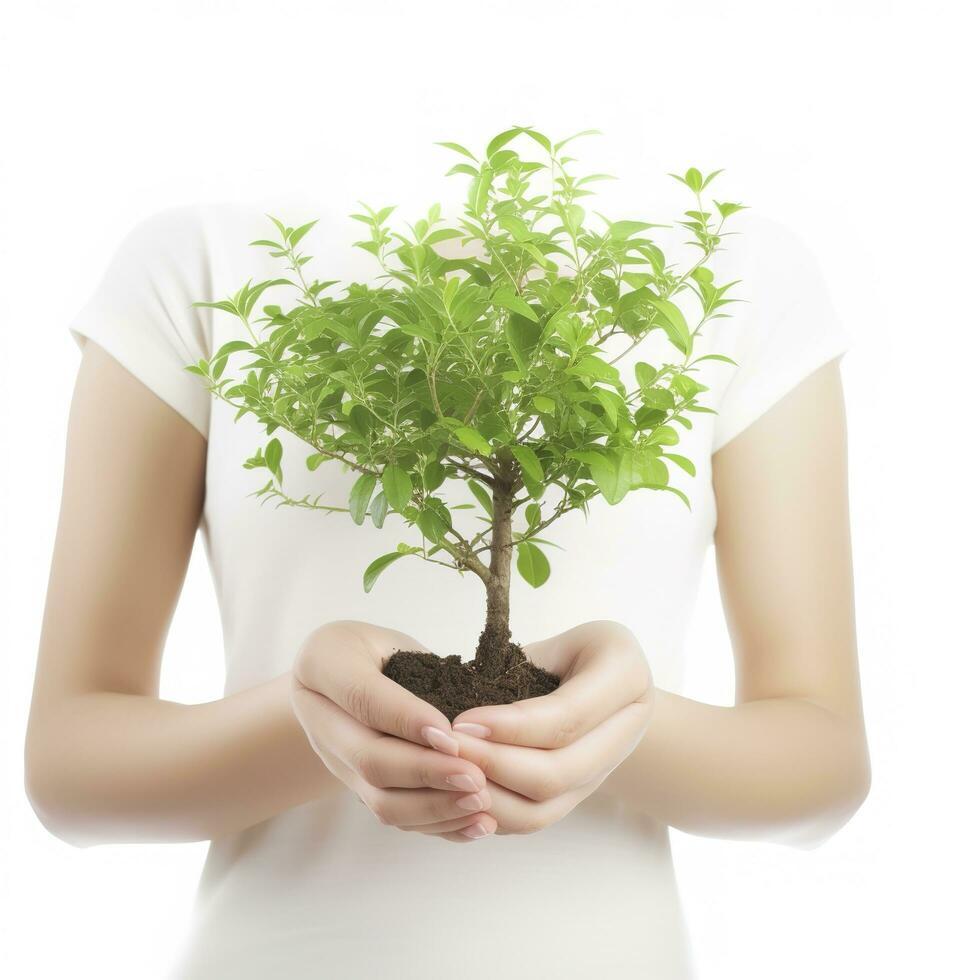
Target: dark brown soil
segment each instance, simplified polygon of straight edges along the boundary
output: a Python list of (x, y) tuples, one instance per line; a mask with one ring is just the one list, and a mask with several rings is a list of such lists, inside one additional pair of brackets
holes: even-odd
[(530, 662), (519, 645), (507, 638), (491, 637), (485, 629), (478, 645), (476, 659), (464, 664), (458, 655), (442, 656), (420, 651), (396, 651), (383, 664), (382, 673), (436, 707), (451, 721), (460, 713), (472, 707), (511, 703), (518, 700), (549, 694), (559, 686), (560, 678)]

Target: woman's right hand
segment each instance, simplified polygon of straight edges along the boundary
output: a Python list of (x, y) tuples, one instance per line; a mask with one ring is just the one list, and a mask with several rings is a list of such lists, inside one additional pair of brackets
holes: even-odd
[(313, 748), (330, 772), (350, 788), (383, 824), (463, 843), (495, 833), (497, 823), (486, 810), (492, 805), (484, 773), (477, 765), (462, 759), (448, 719), (440, 711), (382, 674), (383, 659), (398, 650), (427, 650), (406, 633), (351, 620), (327, 623), (310, 633), (301, 646), (294, 663), (290, 696), (293, 709)]

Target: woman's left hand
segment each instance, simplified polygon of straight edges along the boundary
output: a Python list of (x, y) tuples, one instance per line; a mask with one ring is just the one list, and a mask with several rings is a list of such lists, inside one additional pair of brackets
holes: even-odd
[(583, 624), (548, 639), (522, 646), (531, 662), (562, 677), (560, 686), (551, 694), (507, 704), (473, 708), (459, 714), (452, 723), (460, 746), (460, 755), (484, 771), (493, 801), (490, 811), (497, 821), (496, 834), (528, 834), (544, 829), (565, 816), (599, 787), (608, 775), (635, 749), (645, 732), (652, 716), (654, 689), (648, 662), (635, 634), (619, 622), (600, 620)]

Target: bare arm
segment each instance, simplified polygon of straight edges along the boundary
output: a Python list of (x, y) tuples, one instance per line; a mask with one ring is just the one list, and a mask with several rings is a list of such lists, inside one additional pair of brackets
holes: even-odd
[(718, 518), (715, 540), (718, 574), (736, 662), (737, 693), (735, 706), (714, 706), (657, 690), (650, 726), (637, 748), (608, 779), (605, 788), (684, 831), (710, 836), (771, 839), (804, 846), (819, 843), (847, 821), (867, 795), (870, 779), (857, 664), (848, 508), (846, 423), (838, 363), (832, 361), (814, 374), (713, 456)]
[(50, 574), (25, 751), (26, 790), (37, 815), (52, 832), (79, 847), (106, 841), (168, 841), (208, 839), (255, 824), (291, 807), (340, 789), (342, 784), (323, 766), (291, 709), (289, 674), (208, 704), (185, 705), (159, 699), (159, 668), (165, 637), (183, 582), (203, 504), (206, 444), (194, 427), (143, 385), (93, 341), (86, 342), (71, 407), (61, 509)]

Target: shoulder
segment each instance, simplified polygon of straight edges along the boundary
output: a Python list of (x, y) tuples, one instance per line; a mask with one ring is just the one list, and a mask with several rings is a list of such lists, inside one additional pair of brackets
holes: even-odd
[(335, 207), (304, 193), (285, 193), (240, 200), (210, 200), (162, 208), (146, 215), (131, 228), (127, 237), (127, 247), (142, 254), (152, 253), (158, 259), (167, 258), (190, 275), (199, 277), (207, 266), (219, 279), (225, 270), (259, 274), (268, 263), (268, 250), (249, 246), (253, 242), (263, 240), (278, 241), (282, 238), (277, 221), (289, 230), (314, 221), (324, 226), (308, 239), (314, 242), (330, 228), (327, 243), (336, 241), (338, 224), (341, 218)]
[(243, 234), (255, 233), (265, 235), (275, 230), (274, 217), (288, 224), (295, 224), (311, 213), (316, 217), (325, 211), (324, 203), (302, 195), (281, 195), (247, 200), (211, 200), (168, 206), (149, 212), (132, 223), (125, 237), (132, 246), (159, 249), (182, 247), (204, 250), (230, 242), (237, 242)]
[(722, 230), (723, 240), (711, 264), (745, 271), (746, 275), (751, 271), (764, 269), (808, 250), (805, 231), (780, 218), (751, 206), (728, 217)]
[(205, 236), (205, 216), (209, 206), (198, 204), (185, 204), (165, 207), (148, 213), (134, 221), (123, 236), (122, 245), (128, 251), (143, 254), (170, 250), (194, 244), (202, 246)]
[(788, 223), (769, 214), (750, 208), (732, 215), (718, 256), (710, 264), (717, 269), (716, 278), (721, 281), (738, 280), (737, 293), (752, 305), (752, 318), (756, 323), (779, 318), (795, 306), (808, 290), (824, 289), (826, 284), (819, 251), (807, 235), (805, 228)]
[(820, 366), (843, 354), (850, 347), (850, 333), (826, 278), (820, 253), (804, 231), (770, 215), (749, 210), (733, 215), (732, 227), (740, 233), (729, 237), (714, 267), (716, 283), (735, 282), (729, 295), (739, 302), (727, 308), (725, 317), (712, 321), (705, 335), (714, 352), (724, 354), (737, 362), (734, 371), (715, 372), (714, 396), (719, 414), (715, 421), (713, 452), (721, 447)]
[(270, 260), (268, 250), (249, 246), (252, 241), (280, 237), (272, 218), (278, 218), (288, 224), (295, 215), (308, 215), (313, 207), (300, 201), (283, 204), (281, 200), (264, 198), (252, 200), (212, 200), (168, 206), (151, 211), (133, 221), (116, 242), (110, 262), (110, 275), (118, 288), (173, 297), (180, 302), (193, 293), (193, 299), (214, 298), (211, 293), (230, 290), (237, 280), (269, 273)]

